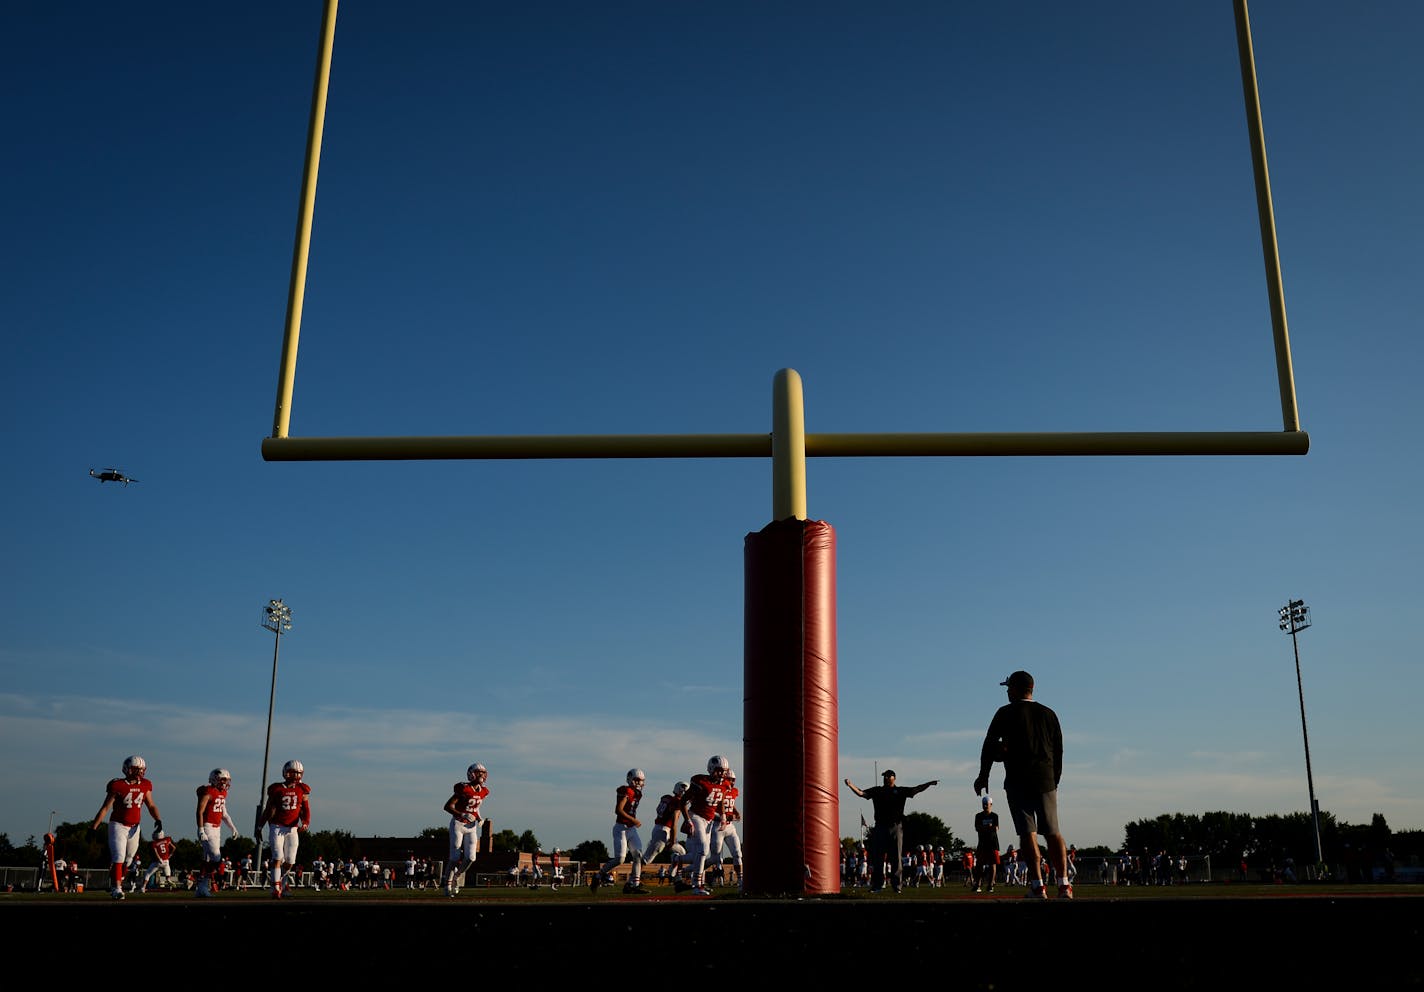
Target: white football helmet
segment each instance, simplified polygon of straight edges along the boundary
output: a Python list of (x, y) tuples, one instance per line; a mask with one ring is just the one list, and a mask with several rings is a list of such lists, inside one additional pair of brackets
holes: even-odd
[(133, 755), (124, 759), (123, 764), (123, 772), (126, 777), (130, 777), (134, 775), (142, 776), (146, 769), (146, 763), (145, 759), (137, 755)]
[(487, 768), (481, 763), (476, 762), (467, 767), (467, 779), (470, 783), (478, 785), (483, 783), (487, 778)]
[(289, 760), (284, 765), (282, 770), (284, 779), (300, 779), (304, 774), (304, 766), (299, 760)]
[(683, 781), (678, 781), (675, 785), (673, 791), (673, 796), (680, 798), (685, 793), (689, 786), (687, 782)]
[(641, 789), (645, 782), (645, 775), (642, 769), (638, 768), (632, 768), (627, 772), (626, 779), (628, 785), (632, 787)]
[(208, 781), (211, 786), (223, 789), (229, 788), (231, 784), (231, 776), (228, 770), (221, 768), (215, 768), (210, 772)]
[(718, 781), (725, 777), (726, 772), (730, 769), (730, 762), (724, 755), (714, 755), (708, 759), (707, 766), (707, 771), (709, 776)]
[(728, 782), (734, 782), (736, 778), (735, 772), (729, 767), (724, 774), (724, 779)]

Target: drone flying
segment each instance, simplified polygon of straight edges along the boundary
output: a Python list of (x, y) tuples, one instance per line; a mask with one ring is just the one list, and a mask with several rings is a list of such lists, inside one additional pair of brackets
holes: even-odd
[(114, 468), (107, 468), (97, 473), (92, 469), (89, 470), (89, 476), (99, 479), (101, 483), (110, 481), (123, 483), (126, 487), (129, 483), (139, 481), (129, 477), (120, 471)]

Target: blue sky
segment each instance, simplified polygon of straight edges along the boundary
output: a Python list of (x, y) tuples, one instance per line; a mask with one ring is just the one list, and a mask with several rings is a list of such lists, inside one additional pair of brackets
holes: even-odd
[[(1281, 419), (1230, 4), (346, 4), (338, 22), (291, 435), (766, 433), (776, 370), (803, 377), (808, 432), (1280, 430)], [(304, 760), (319, 827), (398, 836), (446, 822), (440, 806), (471, 760), (489, 765), (492, 820), (564, 848), (609, 833), (612, 790), (637, 765), (659, 793), (721, 751), (741, 763), (743, 539), (771, 520), (771, 463), (758, 459), (264, 463), (259, 442), (270, 432), (320, 10), (316, 0), (210, 8), (175, 3), (24, 5), (4, 14), (7, 131), (3, 309), (8, 462), (0, 720), (0, 830), (17, 840), (93, 814), (125, 754), (146, 756), (165, 818), (188, 824), (194, 787), (218, 764), (232, 769), (239, 826), (259, 795), (273, 640), (258, 624), (269, 597), (292, 605), (295, 629), (282, 643), (271, 761)], [(1317, 622), (1299, 640), (1316, 795), (1339, 819), (1424, 829), (1418, 726), (1419, 396), (1422, 159), (1418, 4), (1256, 0), (1251, 14), (1302, 425), (1313, 441), (1307, 457), (811, 459), (808, 514), (837, 528), (841, 772), (865, 785), (889, 765), (908, 783), (941, 780), (911, 805), (969, 833), (978, 745), (1009, 670), (1027, 667), (1067, 730), (1062, 823), (1077, 846), (1120, 843), (1125, 822), (1164, 813), (1305, 811), (1307, 794), (1293, 654), (1275, 611), (1304, 597)], [(86, 475), (112, 465), (141, 481), (124, 489)], [(870, 807), (843, 793), (842, 834)]]

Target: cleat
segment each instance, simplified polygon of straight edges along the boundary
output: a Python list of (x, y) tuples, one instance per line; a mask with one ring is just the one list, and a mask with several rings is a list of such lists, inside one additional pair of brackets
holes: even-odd
[(710, 897), (713, 893), (704, 887), (698, 886), (691, 889), (693, 895), (698, 896), (705, 896)]
[(1063, 899), (1073, 899), (1073, 887), (1071, 883), (1064, 885), (1060, 885), (1058, 888), (1058, 898)]
[(629, 883), (624, 885), (623, 890), (623, 894), (637, 894), (639, 895), (650, 894), (650, 890), (640, 884)]
[(123, 900), (125, 897), (124, 893), (120, 887), (113, 887), (110, 893), (112, 899), (117, 900)]
[(972, 892), (976, 893), (980, 893), (982, 891), (980, 886), (977, 885), (973, 887)]
[(1034, 887), (1030, 886), (1025, 893), (1024, 898), (1029, 900), (1042, 901), (1047, 899), (1046, 890), (1042, 887)]
[(991, 894), (994, 892), (994, 884), (990, 883), (987, 888), (987, 892)]

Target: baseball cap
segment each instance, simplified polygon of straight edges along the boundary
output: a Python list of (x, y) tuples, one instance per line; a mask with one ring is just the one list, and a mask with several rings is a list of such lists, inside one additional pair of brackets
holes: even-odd
[(1028, 672), (1020, 670), (1014, 672), (1000, 684), (1004, 686), (1016, 689), (1032, 689), (1034, 686), (1034, 679)]

